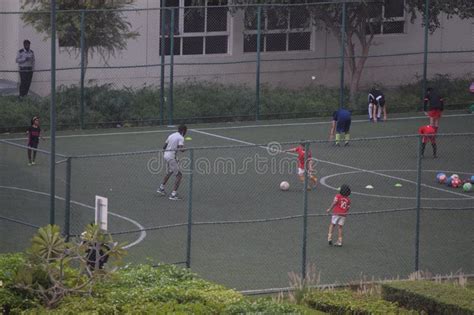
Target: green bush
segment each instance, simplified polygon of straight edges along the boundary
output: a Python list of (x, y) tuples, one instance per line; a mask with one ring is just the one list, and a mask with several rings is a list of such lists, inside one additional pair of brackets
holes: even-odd
[(389, 301), (396, 301), (401, 305), (408, 308), (426, 312), (430, 314), (474, 314), (474, 291), (447, 283), (437, 283), (429, 281), (400, 281), (383, 284), (382, 289), (383, 298)]
[(21, 254), (2, 254), (0, 257), (0, 310), (4, 313), (8, 313), (8, 311), (14, 312), (18, 312), (21, 310), (38, 305), (38, 302), (33, 299), (30, 295), (24, 294), (13, 288), (14, 283), (17, 271), (25, 264), (25, 256)]
[[(173, 115), (176, 123), (181, 121), (190, 123), (245, 120), (254, 119), (256, 114), (256, 96), (255, 89), (247, 86), (197, 81), (188, 81), (174, 84)], [(160, 108), (160, 88), (151, 86), (138, 89), (126, 88), (116, 89), (110, 84), (88, 86), (84, 91), (84, 122), (86, 127), (114, 127), (118, 124), (134, 125), (138, 126), (158, 124), (162, 115), (167, 124), (169, 111), (168, 104), (164, 106), (162, 114)], [(322, 116), (330, 115), (339, 105), (339, 89), (320, 86), (292, 89), (262, 85), (259, 112), (262, 119)], [(27, 98), (20, 100), (12, 96), (0, 97), (0, 131), (22, 130), (27, 127), (32, 116), (39, 115), (42, 119), (43, 127), (48, 125), (50, 97), (38, 98)], [(426, 84), (435, 88), (446, 98), (447, 109), (465, 108), (473, 100), (468, 90), (472, 78), (452, 78), (446, 75), (437, 75)], [(385, 93), (387, 101), (388, 113), (414, 111), (418, 110), (422, 107), (421, 92), (421, 81), (395, 87), (378, 86)], [(80, 88), (76, 86), (66, 87), (58, 87), (56, 107), (58, 129), (72, 129), (80, 126)], [(362, 88), (351, 108), (357, 113), (365, 113), (367, 109), (367, 91)], [(345, 103), (348, 104), (349, 92), (345, 91)], [(168, 98), (168, 90), (163, 91)]]
[(379, 314), (412, 314), (412, 312), (399, 308), (396, 303), (388, 302), (373, 296), (364, 296), (358, 295), (351, 291), (347, 290), (338, 290), (334, 291), (313, 291), (305, 296), (303, 302), (310, 307), (319, 310), (333, 314), (356, 314), (360, 315)]
[(154, 267), (147, 265), (125, 266), (105, 281), (94, 286), (92, 296), (87, 298), (75, 295), (65, 298), (55, 311), (59, 313), (71, 314), (92, 313), (108, 314), (125, 313), (140, 313), (144, 314), (155, 313), (161, 314), (170, 313), (217, 314), (236, 314), (252, 312), (258, 312), (267, 314), (284, 313), (302, 313), (295, 305), (280, 304), (265, 300), (254, 302), (249, 302), (239, 293), (216, 284), (211, 283), (199, 278), (188, 270), (171, 265), (161, 265)]

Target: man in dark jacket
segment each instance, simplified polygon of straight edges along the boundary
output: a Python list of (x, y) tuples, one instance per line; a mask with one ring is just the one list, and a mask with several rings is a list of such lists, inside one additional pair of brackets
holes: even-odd
[(440, 96), (438, 94), (432, 87), (427, 88), (424, 100), (424, 109), (425, 115), (429, 116), (430, 120), (430, 125), (435, 127), (439, 127), (439, 121), (442, 115), (442, 111), (444, 110), (444, 99)]

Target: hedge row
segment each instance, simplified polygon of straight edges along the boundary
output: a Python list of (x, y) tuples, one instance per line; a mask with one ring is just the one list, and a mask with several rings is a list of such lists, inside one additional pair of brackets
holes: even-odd
[(313, 312), (298, 306), (286, 303), (277, 303), (268, 299), (249, 300), (237, 292), (199, 278), (188, 270), (171, 265), (161, 265), (155, 268), (148, 265), (139, 265), (127, 266), (112, 274), (105, 280), (94, 286), (91, 295), (83, 294), (71, 295), (65, 298), (56, 309), (48, 310), (41, 306), (38, 301), (31, 300), (26, 296), (13, 288), (15, 271), (25, 262), (21, 254), (14, 255), (0, 255), (0, 309), (2, 313), (47, 314), (169, 314), (179, 313), (184, 314), (242, 314), (247, 313), (270, 314), (304, 314)]
[(474, 291), (447, 283), (436, 283), (429, 281), (400, 281), (383, 284), (382, 289), (382, 294), (384, 299), (390, 301), (396, 301), (401, 305), (407, 308), (423, 311), (429, 314), (474, 314)]
[(352, 291), (346, 290), (337, 290), (335, 291), (314, 291), (305, 296), (304, 301), (305, 304), (312, 308), (332, 314), (355, 314), (359, 315), (382, 314), (418, 314), (415, 312), (399, 308), (397, 304), (380, 299), (374, 296), (359, 295)]
[[(218, 83), (189, 81), (175, 85), (173, 116), (175, 120), (189, 123), (254, 119), (256, 113), (255, 90), (243, 85), (226, 85)], [(118, 89), (110, 84), (85, 88), (85, 105), (84, 122), (87, 127), (115, 127), (118, 123), (132, 125), (157, 125), (161, 119), (160, 102), (160, 90), (155, 87), (146, 87), (139, 89), (124, 88)], [(319, 86), (295, 90), (262, 86), (261, 91), (260, 113), (262, 119), (308, 117), (329, 115), (339, 105), (339, 89)], [(20, 100), (13, 96), (2, 96), (0, 100), (0, 131), (9, 131), (28, 126), (31, 116), (38, 115), (43, 118), (43, 125), (48, 124), (50, 98), (38, 98), (30, 97)], [(72, 129), (80, 126), (80, 87), (63, 87), (57, 91), (57, 123), (60, 128)], [(421, 107), (421, 81), (393, 88), (380, 87), (386, 95), (388, 112), (400, 112), (415, 111)], [(445, 97), (450, 108), (462, 107), (467, 109), (467, 105), (473, 101), (468, 89), (472, 78), (463, 78), (453, 79), (448, 76), (437, 76), (427, 84), (434, 87)], [(366, 112), (367, 100), (367, 91), (361, 91), (352, 107), (358, 113)], [(163, 110), (164, 123), (168, 123), (168, 105)], [(350, 94), (346, 91), (346, 97)]]

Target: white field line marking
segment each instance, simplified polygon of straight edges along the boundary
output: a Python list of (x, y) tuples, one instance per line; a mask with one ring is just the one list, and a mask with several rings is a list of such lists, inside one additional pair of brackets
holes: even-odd
[[(238, 129), (252, 128), (269, 127), (275, 127), (296, 126), (315, 125), (332, 124), (332, 117), (327, 117), (331, 120), (329, 121), (310, 122), (304, 123), (287, 123), (275, 124), (253, 125), (249, 125), (241, 126), (215, 127), (197, 128), (200, 130), (215, 130)], [(392, 118), (388, 120), (390, 121), (412, 120), (419, 119), (426, 119), (426, 116), (411, 116), (409, 117), (402, 117)], [(450, 115), (444, 115), (443, 118), (452, 117), (459, 117), (470, 116), (473, 114), (452, 114)], [(368, 119), (358, 119), (356, 120), (352, 120), (352, 123), (369, 123)]]
[[(320, 125), (331, 124), (331, 121), (318, 121), (320, 122), (294, 123), (266, 124), (260, 125), (229, 126), (215, 127), (211, 127), (199, 128), (199, 130), (217, 130), (236, 129), (259, 128), (274, 127), (297, 126), (316, 125)], [(64, 135), (56, 136), (57, 139), (64, 138), (90, 137), (111, 136), (116, 136), (136, 134), (170, 133), (170, 130), (150, 130), (146, 131), (140, 131), (118, 132), (103, 133), (91, 134), (86, 134)], [(420, 119), (426, 119), (426, 116), (412, 116), (408, 117), (404, 117), (392, 118), (388, 121), (398, 121)], [(456, 117), (461, 117), (470, 116), (473, 114), (452, 114), (450, 115), (444, 115), (443, 118)], [(357, 120), (352, 120), (352, 123), (369, 123), (367, 119), (359, 119)], [(20, 138), (0, 139), (1, 140), (9, 141), (22, 140), (27, 140), (26, 136), (25, 138)], [(49, 139), (51, 137), (44, 137), (45, 139)]]
[[(394, 179), (414, 184), (418, 184), (414, 181), (390, 175), (380, 173), (373, 171), (351, 166), (334, 162), (327, 161), (319, 159), (313, 158), (314, 161), (325, 163), (354, 170), (373, 174), (388, 178)], [(214, 134), (202, 131), (195, 129), (190, 129), (194, 132), (199, 133), (210, 136), (219, 138), (230, 141), (238, 142), (243, 144), (252, 145), (257, 145), (250, 142), (240, 140), (233, 138), (228, 137)], [(421, 186), (449, 193), (456, 195), (461, 196), (467, 199), (474, 199), (474, 197), (467, 196), (464, 194), (459, 193), (443, 189), (437, 187), (424, 184), (421, 184)], [(258, 146), (258, 147), (266, 150), (270, 149), (266, 146)], [(281, 153), (285, 153), (295, 155), (288, 152), (281, 151)]]
[[(144, 240), (146, 236), (146, 231), (144, 231), (145, 228), (138, 222), (130, 218), (114, 213), (109, 211), (110, 216), (111, 215), (127, 221), (131, 223), (141, 230), (139, 238), (130, 244), (123, 247), (126, 249), (132, 247), (138, 244)], [(0, 186), (0, 188), (14, 190), (22, 191), (46, 196), (50, 196), (49, 193), (33, 190), (22, 188), (11, 186)], [(94, 210), (95, 208), (86, 204), (71, 200), (71, 203), (80, 206)], [(65, 198), (55, 195), (55, 198), (62, 201), (65, 201)]]
[[(334, 177), (345, 175), (349, 175), (353, 174), (362, 173), (359, 171), (351, 171), (349, 172), (345, 172), (337, 173), (325, 176), (319, 180), (321, 184), (326, 187), (337, 191), (338, 189), (326, 183), (327, 179)], [(353, 190), (353, 194), (378, 198), (402, 199), (416, 200), (416, 197), (396, 196), (392, 196), (375, 194), (371, 194), (359, 192), (354, 192)], [(464, 200), (466, 199), (454, 198), (437, 198), (421, 197), (421, 200), (427, 200), (450, 201), (455, 201)], [(418, 170), (378, 170), (375, 172), (415, 172)], [(423, 170), (429, 172), (437, 172), (432, 170)], [(454, 173), (465, 173), (463, 172), (451, 172)], [(447, 192), (456, 193), (451, 191), (445, 191)], [(467, 196), (464, 193), (463, 196)], [(449, 172), (448, 170), (444, 172)]]

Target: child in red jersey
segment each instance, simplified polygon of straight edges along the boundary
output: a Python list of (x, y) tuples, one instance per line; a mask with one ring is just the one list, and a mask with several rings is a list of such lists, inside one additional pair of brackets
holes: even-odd
[(293, 152), (297, 154), (298, 164), (298, 175), (301, 182), (304, 183), (305, 181), (305, 169), (309, 170), (308, 171), (310, 183), (306, 189), (310, 190), (316, 185), (317, 179), (315, 175), (313, 175), (314, 169), (314, 162), (312, 159), (312, 154), (310, 150), (308, 150), (307, 158), (307, 162), (305, 164), (305, 143), (299, 143), (301, 144), (297, 147), (283, 151), (286, 152)]
[(437, 159), (437, 152), (436, 135), (438, 128), (438, 127), (430, 125), (428, 125), (420, 127), (418, 131), (421, 136), (422, 134), (422, 141), (421, 156), (424, 157), (425, 148), (427, 142), (430, 142), (433, 150), (433, 157)]
[[(27, 152), (28, 158), (28, 166), (34, 165), (35, 163), (36, 155), (39, 142), (40, 138), (40, 133), (41, 131), (40, 126), (39, 117), (36, 116), (31, 119), (31, 126), (29, 127), (27, 131), (28, 139), (28, 145), (27, 143), (28, 148)], [(44, 140), (42, 137), (40, 139)]]
[(334, 246), (342, 247), (342, 232), (345, 221), (346, 216), (349, 210), (351, 201), (350, 202), (349, 196), (351, 193), (350, 187), (345, 184), (341, 186), (340, 191), (335, 197), (331, 206), (327, 209), (327, 213), (333, 210), (330, 226), (329, 224), (328, 239), (329, 246), (333, 244), (332, 240), (332, 236), (335, 225), (338, 225), (338, 239)]

